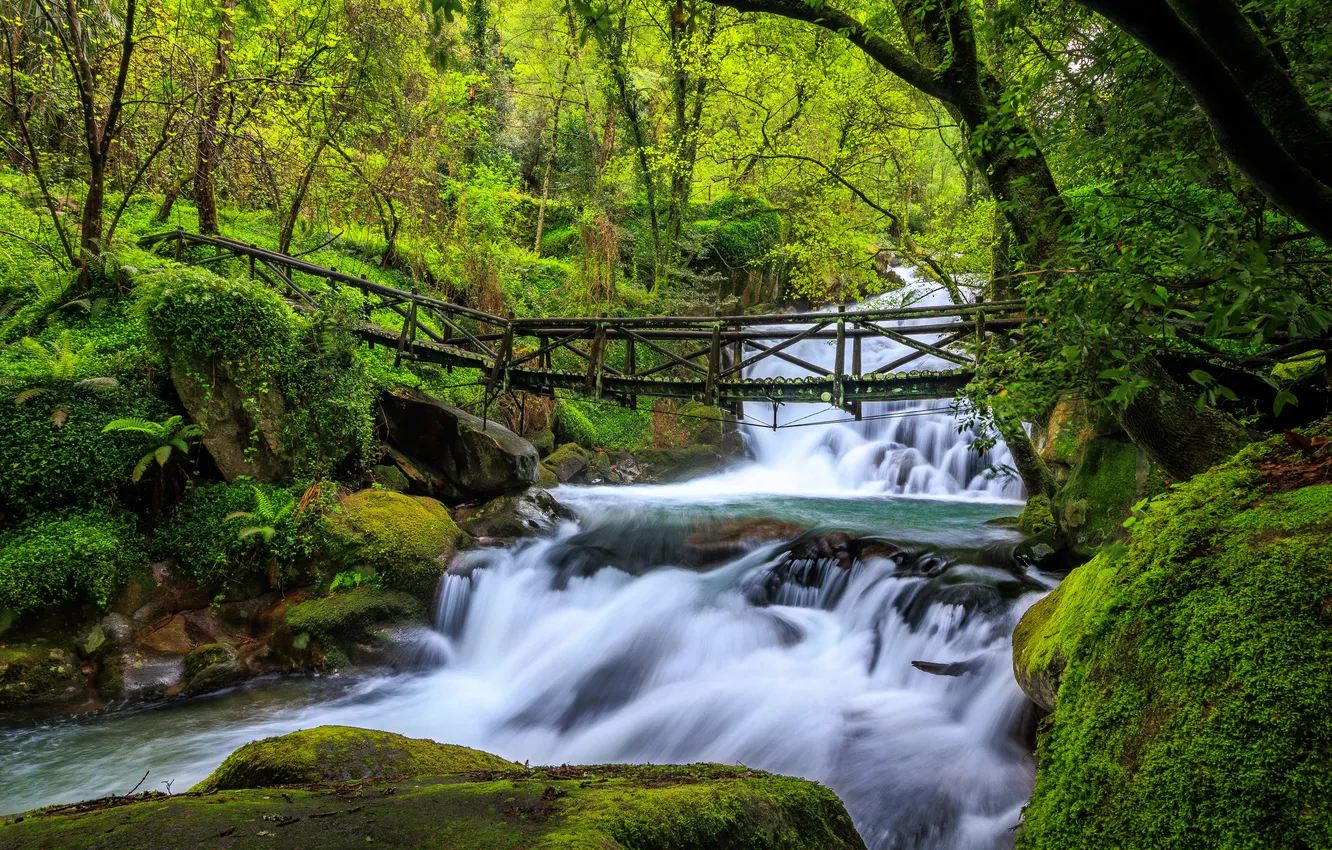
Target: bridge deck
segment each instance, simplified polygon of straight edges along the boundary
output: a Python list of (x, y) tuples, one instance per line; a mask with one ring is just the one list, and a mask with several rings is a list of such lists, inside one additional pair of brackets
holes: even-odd
[[(368, 303), (356, 332), (368, 343), (394, 349), (397, 358), (481, 370), (488, 395), (514, 391), (550, 395), (560, 389), (634, 404), (638, 396), (696, 399), (729, 406), (742, 401), (825, 402), (859, 413), (859, 402), (952, 397), (971, 380), (975, 351), (995, 332), (1013, 334), (1032, 319), (1020, 315), (1020, 302), (845, 311), (834, 313), (795, 313), (709, 317), (560, 317), (513, 319), (490, 314), (425, 295), (389, 287), (245, 243), (177, 230), (140, 239), (144, 246), (173, 242), (177, 260), (194, 265), (240, 260), (251, 274), (282, 290), (294, 308), (319, 310), (322, 293), (338, 286), (351, 285), (365, 295)], [(862, 339), (885, 338), (910, 352), (874, 369), (862, 364)], [(792, 347), (803, 340), (832, 340), (836, 357), (833, 369), (798, 358)], [(742, 378), (749, 366), (771, 357), (801, 368), (804, 378)], [(944, 360), (957, 368), (935, 371), (905, 369), (928, 355)], [(211, 246), (213, 253), (187, 258), (183, 252), (188, 246)], [(383, 324), (389, 319), (402, 324), (396, 329)]]

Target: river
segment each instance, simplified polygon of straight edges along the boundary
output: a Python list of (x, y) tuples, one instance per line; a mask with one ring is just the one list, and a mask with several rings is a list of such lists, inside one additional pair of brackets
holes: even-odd
[[(1008, 460), (1002, 445), (980, 458), (958, 432), (946, 402), (866, 404), (863, 421), (802, 427), (807, 422), (847, 418), (840, 412), (792, 405), (777, 412), (780, 431), (745, 428), (750, 458), (715, 476), (677, 485), (557, 489), (578, 517), (550, 537), (468, 554), (441, 586), (433, 630), (420, 633), (397, 673), (367, 677), (337, 676), (258, 681), (220, 694), (47, 721), (0, 717), (0, 812), (127, 791), (148, 771), (144, 788), (184, 790), (247, 740), (327, 723), (365, 726), (472, 746), (532, 764), (709, 761), (735, 763), (819, 780), (841, 795), (870, 848), (1006, 848), (1033, 780), (1031, 709), (1011, 677), (1011, 630), (1022, 613), (1053, 581), (1014, 563), (1015, 533), (986, 521), (1015, 512), (1022, 489), (1014, 479), (989, 472)], [(865, 348), (866, 363), (890, 353), (894, 342), (876, 340)], [(799, 358), (830, 358), (825, 343), (803, 342)], [(939, 675), (913, 667), (913, 661), (955, 665)], [(746, 412), (770, 423), (772, 409)]]

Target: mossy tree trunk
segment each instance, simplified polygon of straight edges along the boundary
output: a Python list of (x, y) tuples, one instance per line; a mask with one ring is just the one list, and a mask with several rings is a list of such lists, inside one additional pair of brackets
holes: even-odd
[(1185, 480), (1229, 458), (1253, 439), (1249, 432), (1229, 414), (1207, 407), (1199, 410), (1195, 399), (1153, 359), (1149, 358), (1138, 364), (1137, 373), (1152, 383), (1119, 413), (1120, 423), (1133, 442), (1147, 452), (1150, 458), (1176, 480)]

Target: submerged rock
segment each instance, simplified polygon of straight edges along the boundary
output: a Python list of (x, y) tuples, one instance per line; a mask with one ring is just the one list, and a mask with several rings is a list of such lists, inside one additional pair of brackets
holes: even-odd
[(387, 777), (457, 774), (485, 770), (503, 771), (519, 768), (516, 764), (484, 752), (466, 747), (410, 738), (395, 733), (344, 726), (321, 726), (316, 728), (253, 742), (235, 751), (208, 777), (192, 788), (192, 792), (211, 793), (227, 790), (301, 784), (342, 783)]
[(499, 497), (478, 508), (459, 510), (459, 517), (464, 531), (478, 538), (496, 538), (511, 539), (554, 530), (560, 521), (573, 519), (573, 513), (547, 492), (539, 487), (531, 487), (524, 491)]
[(1073, 570), (1058, 588), (1026, 612), (1014, 634), (1013, 665), (1018, 682), (1034, 701), (1054, 713), (1043, 728), (1035, 790), (1025, 810), (1016, 844), (1026, 850), (1141, 848), (1328, 848), (1332, 809), (1332, 726), (1326, 717), (1332, 691), (1332, 487), (1325, 472), (1312, 487), (1300, 472), (1324, 461), (1292, 453), (1279, 438), (1244, 449), (1234, 459), (1173, 488), (1148, 505), (1126, 544), (1115, 545)]
[(546, 458), (542, 465), (553, 473), (560, 483), (568, 483), (572, 481), (587, 468), (592, 456), (587, 450), (575, 443), (567, 443), (562, 445)]
[(291, 629), (293, 649), (305, 651), (313, 640), (333, 667), (349, 664), (351, 655), (357, 654), (357, 644), (376, 644), (380, 639), (378, 632), (383, 626), (424, 623), (425, 605), (412, 595), (369, 587), (361, 588), (299, 603), (285, 612), (285, 624)]
[[(409, 389), (382, 395), (380, 402), (387, 426), (389, 442), (410, 461), (417, 474), (412, 489), (422, 488), (430, 495), (451, 501), (492, 497), (537, 483), (539, 459), (537, 451), (530, 443), (493, 420), (485, 421), (417, 390)], [(403, 469), (410, 480), (413, 472)]]
[(222, 642), (200, 646), (188, 654), (184, 660), (184, 672), (185, 690), (189, 693), (201, 693), (225, 687), (246, 678), (250, 673), (235, 648)]
[(101, 848), (295, 847), (332, 848), (376, 846), (506, 850), (513, 847), (642, 850), (701, 847), (710, 850), (863, 850), (864, 846), (839, 798), (814, 782), (726, 765), (617, 766), (525, 768), (479, 751), (363, 729), (322, 727), (244, 746), (189, 794), (170, 796), (156, 793), (46, 809), (0, 824), (0, 846), (22, 848), (81, 846), (91, 840)]

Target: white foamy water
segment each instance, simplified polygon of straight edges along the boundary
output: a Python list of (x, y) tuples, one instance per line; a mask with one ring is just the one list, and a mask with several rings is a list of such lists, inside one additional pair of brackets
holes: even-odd
[[(414, 672), (357, 681), (340, 677), (253, 685), (216, 696), (48, 723), (15, 720), (0, 735), (0, 812), (125, 791), (149, 768), (147, 787), (185, 789), (247, 740), (327, 723), (367, 726), (473, 746), (530, 763), (733, 762), (822, 781), (842, 796), (868, 846), (877, 850), (989, 850), (1007, 847), (1033, 779), (1030, 707), (1011, 678), (1011, 628), (1049, 584), (1012, 564), (1013, 535), (983, 522), (1013, 508), (989, 503), (1018, 496), (1011, 483), (987, 477), (946, 413), (748, 434), (755, 459), (721, 475), (671, 487), (561, 488), (555, 493), (580, 515), (551, 538), (468, 554), (441, 583), (434, 628), (413, 651)], [(851, 561), (774, 538), (721, 551), (706, 548), (758, 518), (843, 529), (884, 539)], [(912, 666), (913, 661), (959, 664), (957, 676), (932, 675)], [(866, 344), (865, 364), (892, 357), (887, 340), (872, 357)], [(792, 419), (815, 410), (790, 406), (778, 416)], [(828, 352), (801, 349), (796, 356), (815, 361)], [(865, 416), (887, 411), (887, 405), (866, 405)]]

